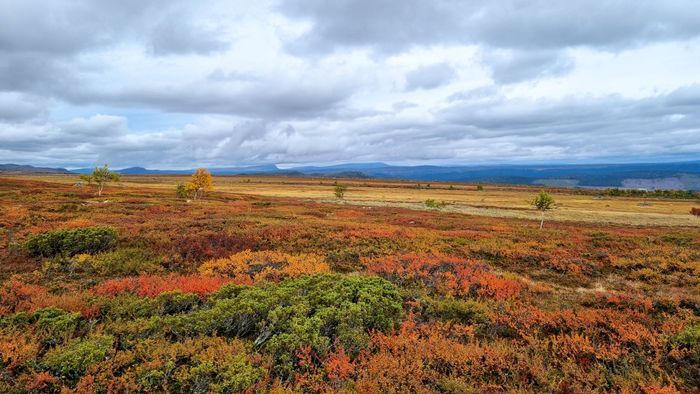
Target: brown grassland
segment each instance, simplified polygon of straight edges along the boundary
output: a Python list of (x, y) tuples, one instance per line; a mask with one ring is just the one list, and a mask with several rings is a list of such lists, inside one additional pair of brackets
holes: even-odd
[[(689, 214), (699, 201), (596, 196), (595, 192), (548, 188), (558, 205), (546, 215), (544, 229), (539, 230), (539, 213), (528, 204), (540, 188), (486, 185), (479, 192), (474, 185), (349, 179), (336, 181), (349, 186), (343, 200), (333, 197), (334, 180), (252, 176), (214, 177), (214, 191), (195, 202), (175, 198), (174, 187), (184, 176), (129, 176), (106, 186), (104, 196), (96, 197), (92, 186), (75, 187), (76, 176), (4, 176), (0, 180), (0, 392), (562, 392), (697, 392), (700, 385), (700, 219)], [(446, 202), (443, 209), (430, 209), (423, 203), (429, 199)]]

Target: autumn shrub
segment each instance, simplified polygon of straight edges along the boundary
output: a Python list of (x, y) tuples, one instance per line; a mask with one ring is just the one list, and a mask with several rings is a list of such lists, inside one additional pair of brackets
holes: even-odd
[(30, 311), (33, 307), (33, 301), (39, 298), (43, 298), (47, 296), (47, 290), (43, 287), (36, 285), (26, 283), (21, 280), (19, 276), (13, 276), (0, 286), (0, 315), (22, 311)]
[(105, 360), (112, 348), (113, 338), (109, 336), (96, 335), (75, 340), (65, 345), (53, 349), (46, 353), (40, 363), (43, 368), (64, 380), (69, 384), (74, 384), (87, 370), (90, 367)]
[(118, 234), (117, 230), (111, 227), (90, 227), (88, 228), (83, 228), (61, 229), (50, 232), (35, 235), (29, 238), (25, 243), (25, 247), (31, 256), (50, 257), (57, 255), (61, 255), (70, 256), (81, 253), (96, 253), (111, 249), (115, 246)]
[(171, 247), (178, 256), (185, 261), (200, 262), (217, 258), (222, 258), (241, 251), (248, 250), (258, 250), (260, 241), (254, 237), (249, 235), (227, 234), (223, 234), (216, 232), (207, 232), (200, 234), (186, 236), (173, 241)]
[(517, 280), (505, 278), (492, 272), (486, 263), (472, 260), (439, 255), (405, 254), (371, 260), (367, 262), (367, 270), (384, 277), (397, 284), (410, 287), (415, 284), (419, 284), (439, 294), (463, 297), (490, 298), (500, 300), (512, 298), (521, 293), (522, 285)]
[(94, 287), (94, 294), (105, 296), (114, 296), (119, 294), (128, 293), (134, 294), (140, 297), (155, 297), (164, 292), (179, 291), (185, 293), (193, 293), (202, 297), (216, 291), (225, 284), (234, 281), (228, 278), (210, 276), (190, 275), (180, 275), (172, 274), (167, 276), (147, 275), (142, 275), (135, 277), (128, 277), (108, 280)]
[(38, 355), (42, 346), (37, 339), (33, 337), (33, 333), (25, 331), (12, 331), (4, 332), (0, 331), (0, 369), (10, 372), (23, 367), (27, 367)]
[(292, 255), (275, 251), (263, 251), (255, 252), (247, 250), (228, 257), (205, 262), (199, 269), (201, 274), (213, 276), (225, 276), (236, 279), (240, 282), (264, 280), (279, 281), (283, 279), (325, 272), (329, 272), (329, 267), (321, 256), (310, 254), (302, 254)]
[(125, 248), (93, 255), (87, 254), (80, 254), (72, 256), (56, 256), (51, 259), (46, 260), (43, 265), (43, 269), (47, 274), (62, 273), (67, 273), (71, 275), (78, 273), (92, 274), (99, 276), (122, 276), (157, 273), (163, 271), (161, 259), (148, 251), (141, 248)]
[(349, 249), (343, 249), (339, 250), (332, 250), (328, 251), (326, 258), (329, 265), (332, 271), (344, 273), (358, 271), (362, 271), (364, 267), (361, 262), (361, 257), (359, 252)]
[(532, 359), (516, 348), (503, 341), (495, 343), (461, 342), (448, 337), (441, 330), (434, 326), (417, 327), (407, 321), (397, 333), (375, 333), (372, 337), (372, 351), (357, 365), (358, 377), (354, 388), (359, 392), (435, 392), (435, 384), (445, 388), (454, 388), (462, 392), (551, 392), (552, 388), (547, 389), (543, 360)]
[(253, 389), (258, 381), (262, 379), (266, 372), (260, 365), (260, 359), (248, 356), (248, 348), (241, 340), (218, 337), (200, 337), (173, 343), (165, 340), (145, 340), (128, 349), (118, 352), (110, 359), (92, 368), (89, 374), (81, 379), (77, 386), (87, 392), (101, 392), (110, 389), (117, 392), (131, 391), (146, 392), (235, 393)]

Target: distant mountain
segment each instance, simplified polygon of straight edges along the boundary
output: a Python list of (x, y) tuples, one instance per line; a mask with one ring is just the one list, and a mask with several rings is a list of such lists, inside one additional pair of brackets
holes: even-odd
[[(247, 174), (274, 173), (281, 170), (275, 165), (261, 165), (259, 166), (231, 167), (223, 168), (210, 168), (209, 171), (214, 175), (234, 175)], [(114, 170), (114, 171), (124, 175), (183, 175), (192, 174), (196, 169), (178, 170), (171, 170), (149, 169), (137, 166)], [(73, 172), (83, 174), (91, 173), (94, 168), (80, 168), (72, 170)]]
[(26, 174), (33, 173), (38, 174), (42, 173), (47, 174), (69, 174), (72, 172), (64, 168), (37, 167), (29, 165), (5, 164), (0, 164), (0, 173), (3, 173), (7, 174), (11, 173), (18, 174)]
[[(397, 166), (377, 162), (367, 163), (353, 163), (324, 166), (304, 166), (282, 169), (273, 164), (256, 166), (209, 168), (213, 175), (260, 175), (301, 176), (398, 179), (422, 182), (479, 182), (486, 183), (539, 185), (567, 187), (662, 189), (700, 190), (700, 161), (688, 162), (618, 164), (596, 164), (574, 165), (566, 164), (544, 165), (469, 165), (439, 166), (435, 165)], [(129, 167), (117, 171), (126, 175), (184, 175), (193, 173), (195, 169), (177, 170), (148, 169), (141, 167)], [(46, 168), (6, 164), (0, 166), (0, 172), (31, 173), (72, 173), (63, 168)], [(92, 168), (73, 169), (73, 173), (90, 173)]]
[(360, 172), (368, 177), (422, 181), (445, 181), (543, 185), (567, 187), (617, 187), (651, 189), (675, 189), (700, 190), (700, 160), (690, 162), (622, 164), (556, 165), (491, 165), (469, 166), (436, 166), (432, 165), (410, 166), (394, 166), (378, 163), (338, 165), (323, 167), (298, 167), (292, 169), (308, 175), (323, 175), (328, 176), (344, 171)]

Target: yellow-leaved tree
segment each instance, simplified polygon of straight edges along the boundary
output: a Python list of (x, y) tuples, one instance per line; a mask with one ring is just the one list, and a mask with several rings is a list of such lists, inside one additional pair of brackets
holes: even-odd
[(186, 186), (192, 195), (194, 200), (198, 199), (203, 198), (205, 192), (209, 192), (213, 189), (212, 174), (205, 168), (198, 168), (192, 175), (190, 180)]

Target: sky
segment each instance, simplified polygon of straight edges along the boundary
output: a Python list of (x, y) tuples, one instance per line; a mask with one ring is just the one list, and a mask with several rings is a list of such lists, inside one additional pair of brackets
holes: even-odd
[(165, 0), (0, 0), (0, 162), (77, 168), (108, 163), (114, 168), (140, 165), (149, 168), (226, 167), (265, 164), (293, 165), (380, 161), (397, 164), (435, 164), (644, 162), (700, 159), (700, 6), (697, 0), (578, 0), (556, 1), (522, 0), (377, 0), (193, 1)]

